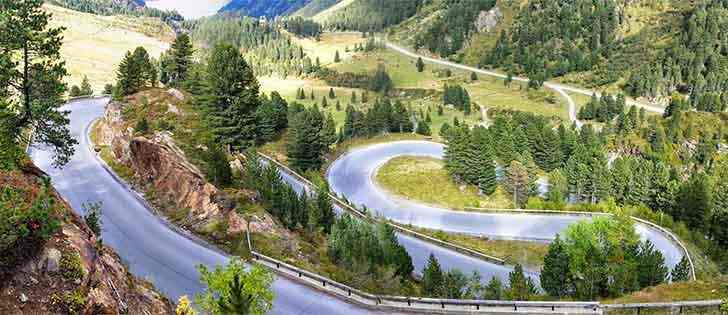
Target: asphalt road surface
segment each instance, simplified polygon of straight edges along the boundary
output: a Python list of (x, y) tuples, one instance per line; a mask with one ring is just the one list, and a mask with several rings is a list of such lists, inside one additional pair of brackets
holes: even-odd
[[(373, 212), (397, 222), (430, 229), (487, 236), (493, 238), (539, 241), (550, 241), (570, 224), (583, 220), (590, 220), (591, 216), (517, 213), (484, 213), (457, 211), (436, 206), (428, 205), (396, 197), (385, 191), (375, 183), (374, 178), (379, 167), (391, 159), (400, 156), (421, 156), (442, 159), (444, 147), (442, 144), (425, 141), (400, 141), (374, 145), (356, 149), (346, 154), (333, 163), (326, 175), (332, 191), (347, 198), (351, 202), (359, 206), (365, 206)], [(651, 240), (657, 248), (661, 250), (668, 266), (672, 268), (681, 260), (683, 253), (680, 247), (654, 228), (637, 222), (635, 229), (642, 238)]]

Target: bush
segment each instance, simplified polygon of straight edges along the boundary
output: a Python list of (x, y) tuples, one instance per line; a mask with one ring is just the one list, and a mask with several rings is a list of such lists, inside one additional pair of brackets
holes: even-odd
[(34, 256), (45, 243), (60, 228), (60, 222), (58, 218), (58, 208), (55, 200), (49, 193), (49, 181), (45, 180), (42, 184), (38, 195), (35, 200), (30, 201), (27, 192), (21, 189), (14, 187), (5, 186), (0, 189), (0, 237), (0, 271), (0, 275), (25, 261), (23, 259)]
[(67, 250), (62, 253), (61, 259), (59, 265), (61, 275), (67, 280), (76, 281), (74, 280), (79, 280), (83, 277), (85, 272), (81, 262), (81, 258), (79, 253), (74, 251), (69, 251)]
[(85, 296), (82, 291), (79, 289), (74, 291), (66, 293), (62, 295), (55, 293), (51, 296), (51, 305), (57, 310), (62, 313), (71, 314), (80, 314), (86, 306), (86, 300)]

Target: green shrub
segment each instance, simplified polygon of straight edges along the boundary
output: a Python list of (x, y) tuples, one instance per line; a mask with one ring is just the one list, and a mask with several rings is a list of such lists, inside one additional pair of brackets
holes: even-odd
[(61, 275), (67, 280), (76, 281), (74, 280), (79, 280), (83, 277), (85, 272), (81, 262), (81, 258), (78, 252), (72, 251), (64, 251), (62, 254), (59, 266)]
[(25, 259), (33, 256), (43, 245), (60, 227), (60, 222), (58, 218), (58, 208), (55, 200), (49, 193), (49, 183), (46, 179), (41, 185), (37, 198), (33, 200), (29, 200), (27, 192), (16, 187), (0, 187), (0, 254), (0, 274), (22, 263)]
[(83, 311), (86, 305), (86, 298), (83, 293), (80, 289), (71, 292), (67, 292), (61, 295), (54, 293), (51, 297), (51, 305), (57, 310), (62, 313), (71, 314), (78, 314)]

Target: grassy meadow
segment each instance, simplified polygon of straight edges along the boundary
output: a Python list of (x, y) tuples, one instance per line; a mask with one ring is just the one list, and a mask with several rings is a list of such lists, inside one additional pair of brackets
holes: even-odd
[(102, 16), (79, 12), (47, 4), (42, 7), (53, 16), (50, 21), (50, 27), (64, 27), (64, 41), (61, 51), (61, 55), (66, 64), (69, 74), (65, 81), (70, 85), (80, 85), (84, 75), (88, 75), (92, 88), (97, 92), (103, 91), (103, 85), (115, 82), (115, 69), (127, 51), (132, 50), (139, 46), (144, 46), (152, 57), (158, 57), (162, 51), (166, 50), (175, 35), (171, 28), (158, 19), (124, 16)]

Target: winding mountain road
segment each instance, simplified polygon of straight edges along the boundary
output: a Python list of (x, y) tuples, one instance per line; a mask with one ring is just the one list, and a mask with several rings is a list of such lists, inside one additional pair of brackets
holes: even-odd
[[(428, 57), (409, 50), (392, 42), (386, 41), (386, 47), (396, 52), (412, 58), (422, 58), (424, 61), (456, 69), (474, 72), (476, 73), (504, 79), (507, 78), (507, 75), (493, 71), (481, 69), (440, 59)], [(544, 86), (553, 90), (560, 94), (567, 102), (569, 106), (569, 116), (571, 121), (576, 123), (579, 128), (582, 124), (577, 117), (577, 106), (573, 99), (569, 96), (567, 92), (577, 93), (589, 96), (594, 94), (601, 96), (599, 92), (551, 82), (545, 82)], [(664, 113), (664, 108), (638, 102), (632, 99), (627, 99), (627, 105), (633, 105), (660, 114)], [(515, 81), (524, 82), (529, 82), (528, 78), (515, 76), (511, 78)]]
[[(376, 185), (374, 178), (379, 167), (391, 159), (400, 156), (422, 156), (443, 159), (444, 145), (426, 141), (398, 141), (368, 146), (353, 150), (338, 159), (332, 164), (327, 173), (327, 178), (332, 191), (347, 198), (351, 202), (358, 206), (365, 206), (372, 211), (396, 222), (431, 229), (485, 236), (492, 238), (537, 241), (549, 241), (569, 225), (582, 220), (589, 220), (593, 217), (589, 215), (514, 213), (485, 213), (458, 211), (431, 205), (427, 205), (393, 196)], [(683, 257), (683, 249), (655, 227), (639, 222), (635, 224), (636, 232), (644, 239), (648, 239), (662, 252), (669, 267), (673, 268)]]
[[(70, 131), (79, 142), (72, 160), (62, 169), (52, 168), (52, 157), (49, 151), (41, 147), (31, 147), (30, 155), (35, 164), (50, 176), (54, 186), (80, 215), (83, 202), (103, 202), (103, 241), (117, 251), (134, 275), (149, 280), (164, 294), (175, 301), (180, 295), (192, 295), (204, 289), (195, 266), (202, 264), (211, 267), (226, 263), (228, 259), (225, 255), (189, 237), (177, 232), (166, 222), (153, 215), (139, 196), (117, 180), (105, 169), (92, 151), (87, 135), (88, 128), (93, 121), (103, 115), (108, 98), (78, 100), (70, 103), (62, 109), (70, 111)], [(278, 277), (273, 285), (275, 297), (273, 314), (368, 314), (372, 312), (285, 278)]]
[[(201, 264), (211, 267), (227, 263), (228, 257), (210, 246), (155, 216), (141, 196), (111, 174), (104, 166), (93, 150), (88, 135), (91, 124), (103, 115), (108, 98), (75, 100), (62, 108), (70, 112), (70, 131), (79, 143), (72, 159), (63, 169), (53, 168), (51, 152), (35, 145), (30, 150), (30, 155), (35, 164), (50, 176), (54, 186), (79, 214), (83, 215), (82, 203), (103, 201), (103, 238), (105, 243), (114, 248), (135, 275), (149, 280), (168, 297), (175, 300), (182, 295), (193, 295), (204, 289), (198, 278), (197, 265)], [(350, 314), (371, 313), (371, 311), (348, 303), (296, 282), (279, 276), (273, 286), (276, 296), (274, 303), (274, 314)], [(466, 272), (478, 271), (486, 279), (496, 276), (505, 281), (512, 268), (477, 259), (452, 250), (443, 248), (410, 236), (397, 234), (399, 241), (409, 252), (416, 270), (421, 271), (431, 253), (435, 255), (445, 269), (457, 268)], [(283, 178), (301, 192), (306, 185), (282, 171)], [(537, 273), (527, 273), (537, 282)]]

